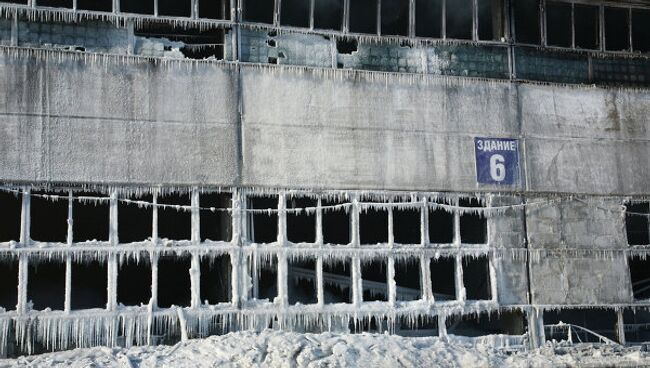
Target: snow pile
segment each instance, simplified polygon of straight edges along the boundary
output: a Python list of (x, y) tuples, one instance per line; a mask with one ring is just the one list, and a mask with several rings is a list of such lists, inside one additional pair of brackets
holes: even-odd
[(183, 342), (173, 346), (135, 347), (130, 349), (101, 347), (60, 352), (8, 360), (0, 360), (0, 367), (46, 366), (51, 367), (211, 367), (219, 366), (234, 367), (286, 367), (290, 366), (307, 367), (336, 367), (353, 366), (380, 367), (430, 367), (434, 366), (455, 367), (565, 367), (588, 366), (629, 366), (650, 365), (650, 354), (641, 351), (637, 348), (626, 348), (616, 345), (596, 345), (582, 344), (569, 346), (549, 343), (541, 348), (533, 351), (518, 351), (497, 349), (473, 339), (450, 336), (450, 340), (437, 337), (408, 338), (390, 335), (370, 334), (304, 334), (267, 330), (260, 333), (245, 331)]

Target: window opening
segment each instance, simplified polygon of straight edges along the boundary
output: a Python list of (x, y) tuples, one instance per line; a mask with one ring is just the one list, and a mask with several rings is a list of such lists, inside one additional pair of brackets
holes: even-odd
[(525, 334), (527, 326), (526, 319), (523, 313), (519, 311), (501, 310), (501, 311), (489, 313), (485, 312), (479, 314), (457, 315), (450, 316), (446, 319), (447, 331), (451, 335), (474, 337), (489, 335), (507, 335), (516, 336)]
[(18, 273), (18, 261), (17, 257), (12, 259), (4, 259), (0, 261), (0, 280), (3, 280), (0, 283), (0, 307), (6, 310), (15, 310), (17, 305)]
[(442, 20), (442, 0), (416, 0), (415, 23), (415, 30), (416, 36), (420, 37), (441, 38)]
[[(371, 245), (388, 242), (388, 211), (384, 209), (378, 209), (369, 207), (365, 209), (360, 209), (359, 218), (359, 228), (360, 244), (365, 245)], [(373, 202), (375, 201), (365, 200), (365, 202)]]
[(54, 310), (63, 310), (65, 297), (65, 279), (66, 267), (64, 262), (50, 259), (45, 262), (31, 261), (28, 265), (28, 276), (27, 299), (33, 303), (32, 308), (35, 310), (44, 310), (47, 308)]
[(227, 253), (216, 257), (205, 257), (201, 260), (200, 265), (201, 276), (200, 279), (200, 297), (202, 302), (213, 305), (221, 303), (229, 303), (231, 300), (231, 271), (232, 267), (230, 257)]
[(39, 6), (48, 7), (69, 8), (71, 9), (73, 6), (73, 1), (71, 0), (39, 0), (35, 3)]
[(539, 4), (539, 0), (518, 0), (514, 5), (516, 41), (520, 43), (533, 44), (540, 44)]
[(421, 292), (420, 271), (420, 266), (419, 259), (414, 257), (410, 257), (406, 259), (395, 259), (395, 275), (394, 279), (397, 287), (396, 294), (396, 299), (399, 301), (406, 301), (419, 300), (422, 296)]
[(408, 36), (409, 20), (409, 1), (401, 0), (381, 0), (381, 35), (389, 35)]
[(76, 310), (96, 308), (105, 308), (107, 301), (107, 282), (108, 278), (106, 262), (92, 261), (86, 261), (82, 263), (73, 262), (71, 273), (71, 309)]
[(98, 11), (105, 12), (112, 12), (112, 0), (77, 0), (77, 9), (82, 10)]
[(629, 50), (629, 9), (625, 8), (609, 7), (605, 7), (604, 10), (605, 32), (605, 44), (606, 50), (613, 51), (624, 51)]
[[(75, 242), (96, 240), (99, 241), (109, 241), (109, 200), (93, 201), (85, 201), (75, 200), (73, 203), (73, 238)], [(95, 192), (75, 192), (74, 196), (102, 197), (107, 198), (106, 194)]]
[(350, 0), (349, 19), (349, 24), (350, 32), (356, 33), (377, 34), (377, 4), (376, 0)]
[(272, 24), (274, 15), (274, 0), (244, 0), (243, 19), (245, 21), (263, 23)]
[[(295, 212), (291, 212), (287, 213), (287, 234), (289, 242), (298, 243), (314, 243), (316, 239), (316, 216), (314, 211), (308, 213), (304, 210), (299, 213)], [(304, 209), (310, 207), (316, 207), (317, 203), (315, 199), (304, 197), (292, 197), (287, 200), (286, 209)]]
[(20, 226), (22, 206), (22, 197), (8, 192), (0, 191), (0, 208), (4, 216), (0, 224), (0, 242), (16, 241), (20, 241)]
[[(278, 227), (278, 217), (277, 212), (273, 212), (267, 213), (253, 213), (249, 218), (249, 230), (252, 236), (251, 239), (254, 243), (272, 243), (277, 241)], [(249, 196), (249, 208), (254, 209), (266, 209), (277, 210), (278, 206), (278, 196)]]
[[(200, 233), (201, 241), (211, 240), (216, 241), (222, 241), (229, 242), (232, 237), (232, 220), (230, 212), (226, 211), (217, 211), (213, 212), (203, 209), (200, 212)], [(230, 209), (232, 206), (232, 193), (218, 193), (204, 193), (199, 195), (199, 203), (201, 208)]]
[(394, 242), (400, 244), (421, 244), (421, 215), (419, 209), (397, 209), (393, 211), (393, 222)]
[[(322, 222), (324, 243), (329, 244), (349, 244), (350, 240), (350, 209), (347, 210), (343, 208), (335, 209), (328, 208), (323, 210)], [(333, 206), (345, 203), (345, 202), (332, 201), (328, 200), (322, 200), (322, 206)]]
[(255, 283), (253, 293), (253, 298), (260, 300), (266, 299), (272, 302), (278, 295), (278, 286), (277, 263), (276, 255), (269, 258), (263, 257), (257, 258), (257, 268), (255, 271)]
[(550, 1), (546, 3), (547, 44), (551, 46), (568, 47), (572, 47), (571, 3), (555, 2)]
[(120, 12), (125, 13), (143, 14), (154, 15), (154, 0), (144, 0), (146, 1), (138, 0), (140, 1), (134, 0), (120, 0)]
[(398, 320), (398, 324), (396, 327), (395, 334), (400, 336), (409, 337), (415, 337), (438, 336), (438, 318), (435, 316), (423, 316), (421, 315), (416, 317), (400, 317)]
[(574, 21), (575, 43), (576, 48), (589, 49), (600, 49), (600, 35), (599, 8), (596, 6), (591, 6), (578, 4), (574, 4)]
[(477, 12), (478, 14), (478, 38), (481, 40), (501, 40), (503, 37), (504, 21), (503, 19), (504, 9), (502, 0), (478, 0), (477, 4), (478, 6)]
[(66, 196), (62, 193), (40, 192), (34, 192), (35, 195), (31, 197), (30, 222), (30, 236), (33, 240), (45, 242), (59, 242), (64, 243), (67, 241), (68, 221), (68, 211), (69, 201), (66, 199), (53, 200), (37, 196), (38, 195), (56, 195)]
[(442, 257), (430, 260), (430, 267), (432, 290), (435, 301), (448, 301), (456, 299), (456, 284), (455, 277), (456, 273), (455, 268), (455, 258), (451, 257)]
[(323, 29), (340, 30), (342, 29), (343, 9), (343, 0), (315, 0), (314, 9), (314, 27), (317, 29)]
[[(441, 208), (429, 208), (429, 214), (428, 218), (429, 222), (429, 239), (431, 244), (449, 244), (453, 243), (454, 231), (454, 215), (446, 210)], [(437, 202), (441, 204), (443, 202)]]
[(632, 32), (633, 50), (640, 52), (650, 52), (650, 10), (644, 9), (632, 9)]
[(388, 263), (387, 259), (374, 259), (370, 261), (362, 261), (361, 266), (361, 273), (363, 289), (363, 301), (388, 301), (388, 292), (387, 271)]
[(464, 285), (466, 292), (466, 296), (467, 300), (491, 300), (491, 294), (490, 275), (489, 266), (489, 261), (487, 256), (481, 256), (477, 257), (463, 257), (463, 271)]
[(310, 1), (302, 0), (282, 0), (281, 5), (280, 23), (287, 26), (304, 27), (309, 27), (311, 6)]
[[(118, 201), (118, 236), (120, 243), (127, 243), (140, 241), (144, 241), (152, 236), (152, 228), (153, 208), (150, 206), (140, 206), (136, 204)], [(129, 199), (153, 203), (153, 197), (151, 194), (138, 197), (132, 197)]]
[(455, 0), (453, 1), (447, 1), (445, 6), (446, 32), (446, 37), (450, 39), (472, 39), (473, 19), (473, 0)]
[(161, 43), (165, 51), (171, 51), (176, 50), (181, 53), (184, 57), (194, 59), (205, 59), (210, 58), (223, 59), (225, 38), (223, 29), (206, 29), (187, 27), (176, 27), (172, 24), (153, 22), (137, 22), (134, 32), (136, 39), (136, 53), (146, 53), (145, 49), (152, 41)]
[(288, 260), (288, 296), (290, 304), (315, 304), (317, 300), (316, 273), (316, 259), (310, 258), (311, 259), (297, 260)]
[(191, 256), (186, 254), (184, 255), (168, 255), (160, 256), (158, 263), (158, 306), (162, 308), (168, 308), (173, 305), (183, 307), (191, 306), (191, 283), (189, 271), (191, 266)]
[[(614, 309), (565, 309), (558, 311), (548, 310), (543, 312), (544, 325), (553, 325), (562, 322), (577, 325), (597, 333), (613, 340), (616, 340), (616, 325), (617, 317)], [(573, 341), (581, 341), (587, 343), (595, 343), (599, 342), (599, 338), (590, 333), (577, 329), (571, 329)], [(555, 328), (553, 329), (546, 329), (546, 339), (550, 340), (554, 339), (560, 341), (567, 339), (567, 330)]]
[(358, 43), (356, 39), (337, 39), (336, 42), (337, 52), (340, 54), (352, 54), (352, 53), (357, 51), (358, 49)]
[(128, 259), (120, 264), (118, 270), (117, 295), (117, 302), (127, 306), (137, 306), (149, 304), (151, 297), (151, 292), (152, 274), (151, 263), (148, 257), (143, 254), (140, 260)]
[(650, 259), (644, 259), (640, 257), (628, 257), (628, 263), (629, 271), (633, 294), (635, 300), (641, 300), (650, 299)]
[(650, 341), (650, 311), (643, 308), (637, 308), (633, 309), (624, 309), (623, 316), (625, 328), (625, 337), (626, 343), (641, 343)]
[[(177, 209), (173, 207), (158, 207), (158, 231), (159, 237), (174, 240), (187, 240), (191, 239), (191, 210)], [(186, 193), (174, 193), (161, 196), (157, 198), (158, 204), (172, 205), (191, 206), (190, 195)]]
[[(482, 214), (468, 212), (460, 214), (460, 235), (461, 243), (466, 244), (484, 244), (488, 241), (486, 240), (487, 230), (487, 219)], [(478, 208), (483, 207), (480, 201), (474, 198), (468, 199), (460, 199), (459, 204), (460, 207), (465, 207)]]
[(649, 219), (646, 215), (650, 214), (649, 202), (644, 202), (640, 203), (626, 203), (626, 227), (627, 241), (629, 245), (646, 245), (650, 244), (650, 228)]
[(220, 0), (216, 1), (214, 0), (208, 1), (204, 0), (199, 2), (199, 17), (202, 18), (224, 20), (230, 20), (229, 8), (230, 9), (230, 0)]
[(191, 0), (158, 0), (158, 9), (159, 15), (165, 16), (182, 17), (190, 17), (192, 4)]
[(351, 263), (349, 259), (344, 261), (339, 261), (323, 262), (323, 282), (325, 303), (351, 303), (352, 299), (351, 290), (352, 281), (351, 276)]

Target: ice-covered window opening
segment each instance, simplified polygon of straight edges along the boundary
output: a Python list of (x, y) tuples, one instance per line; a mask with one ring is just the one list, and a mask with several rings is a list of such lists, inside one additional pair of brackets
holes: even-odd
[[(489, 252), (484, 198), (440, 193), (395, 196), (380, 192), (358, 192), (314, 193), (310, 192), (238, 189), (224, 191), (195, 189), (142, 191), (125, 189), (100, 190), (11, 188), (0, 193), (0, 206), (15, 218), (8, 218), (0, 226), (4, 280), (0, 298), (5, 312), (0, 314), (0, 320), (12, 324), (20, 349), (33, 351), (99, 344), (142, 344), (166, 341), (173, 336), (203, 336), (217, 331), (275, 325), (323, 329), (347, 327), (347, 318), (388, 318), (387, 329), (394, 330), (399, 316), (430, 318), (444, 309), (448, 315), (498, 309), (494, 267)], [(85, 336), (103, 331), (108, 337)], [(377, 260), (379, 267), (367, 267)]]

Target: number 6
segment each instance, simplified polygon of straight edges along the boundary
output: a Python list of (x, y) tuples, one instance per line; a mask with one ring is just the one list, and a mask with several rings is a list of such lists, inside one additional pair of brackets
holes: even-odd
[(495, 154), (490, 157), (490, 175), (493, 180), (499, 182), (504, 180), (506, 175), (506, 169), (504, 164), (505, 158), (499, 154)]

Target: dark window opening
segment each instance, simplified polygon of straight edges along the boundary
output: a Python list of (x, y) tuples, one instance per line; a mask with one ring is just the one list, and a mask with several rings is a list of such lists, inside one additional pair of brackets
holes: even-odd
[(319, 29), (342, 30), (343, 8), (343, 0), (315, 0), (314, 9), (314, 28)]
[(415, 23), (415, 28), (416, 36), (420, 37), (441, 38), (442, 21), (442, 0), (416, 0)]
[(350, 0), (349, 19), (349, 24), (350, 32), (356, 33), (377, 34), (377, 0)]
[(626, 203), (626, 228), (627, 240), (629, 245), (646, 245), (650, 244), (650, 231), (648, 215), (649, 213), (649, 203), (646, 202), (642, 203)]
[(611, 51), (624, 51), (629, 50), (629, 9), (612, 7), (605, 7), (604, 10), (605, 34), (605, 49)]
[(230, 212), (224, 210), (220, 211), (219, 209), (228, 209), (232, 207), (232, 193), (206, 193), (200, 195), (199, 202), (201, 208), (213, 208), (217, 209), (215, 212), (205, 209), (200, 210), (200, 233), (201, 241), (209, 240), (230, 242), (232, 235), (232, 220)]
[[(150, 206), (142, 206), (135, 204), (118, 201), (118, 238), (121, 243), (128, 243), (146, 240), (152, 236), (152, 228), (153, 208)], [(140, 197), (132, 197), (131, 200), (134, 200), (152, 203), (153, 199), (153, 195), (145, 195)]]
[(522, 312), (518, 311), (500, 310), (502, 311), (489, 313), (484, 312), (477, 315), (473, 314), (465, 315), (456, 315), (448, 317), (446, 320), (447, 333), (460, 336), (476, 337), (480, 336), (500, 334), (507, 335), (523, 335), (526, 331), (527, 325), (525, 316)]
[[(191, 210), (172, 207), (158, 207), (158, 233), (159, 237), (174, 240), (187, 240), (191, 239)], [(183, 194), (177, 193), (160, 196), (157, 200), (158, 204), (188, 206), (191, 204), (190, 195), (186, 193)]]
[[(80, 241), (87, 241), (92, 240), (105, 241), (109, 240), (109, 200), (104, 200), (100, 201), (73, 201), (73, 238), (75, 242)], [(100, 193), (94, 193), (76, 192), (74, 196), (80, 196), (101, 197), (108, 198), (107, 195)]]
[(548, 1), (546, 4), (547, 44), (552, 46), (567, 47), (571, 47), (572, 42), (571, 3), (553, 2)]
[[(255, 243), (272, 243), (277, 241), (278, 229), (278, 217), (277, 212), (273, 212), (265, 213), (253, 213), (249, 217), (249, 230), (251, 234), (251, 240)], [(278, 206), (278, 196), (266, 196), (262, 197), (249, 197), (249, 208), (258, 210), (265, 209), (277, 210)]]
[(202, 18), (213, 19), (226, 20), (230, 19), (230, 0), (212, 0), (208, 1), (204, 0), (199, 2), (199, 17)]
[(112, 0), (77, 0), (77, 9), (82, 10), (98, 11), (107, 12), (112, 12)]
[(71, 309), (75, 310), (97, 308), (105, 308), (107, 301), (107, 284), (108, 278), (106, 262), (101, 263), (97, 261), (92, 261), (88, 262), (80, 263), (73, 262), (71, 273)]
[(269, 259), (259, 258), (256, 261), (256, 267), (254, 268), (255, 274), (253, 278), (254, 283), (253, 288), (253, 298), (260, 300), (266, 299), (272, 302), (278, 295), (277, 258), (274, 256)]
[(352, 53), (357, 51), (358, 49), (358, 43), (356, 39), (338, 39), (337, 38), (336, 43), (337, 52), (341, 54), (352, 54)]
[[(544, 325), (554, 325), (559, 323), (560, 321), (569, 324), (577, 325), (616, 341), (616, 325), (617, 317), (614, 309), (565, 309), (558, 311), (549, 310), (543, 312)], [(587, 343), (596, 343), (600, 342), (598, 337), (592, 334), (579, 329), (573, 328), (571, 331), (573, 341), (579, 341)], [(557, 328), (546, 329), (546, 339), (560, 341), (567, 340), (567, 328)]]
[(387, 263), (387, 259), (376, 259), (369, 262), (362, 262), (361, 267), (361, 272), (363, 292), (363, 301), (388, 301)]
[[(486, 244), (487, 226), (487, 221), (484, 215), (472, 213), (464, 213), (460, 215), (460, 235), (461, 243), (466, 244)], [(481, 201), (472, 198), (470, 199), (462, 199), (458, 202), (460, 207), (471, 207), (478, 208), (482, 207)]]
[(137, 1), (133, 0), (120, 0), (120, 12), (124, 13), (145, 14), (154, 15), (154, 0), (147, 0), (143, 1), (141, 0)]
[(456, 299), (455, 262), (455, 258), (451, 257), (440, 257), (439, 259), (430, 259), (430, 267), (432, 290), (435, 301), (448, 301)]
[(273, 24), (274, 8), (274, 0), (244, 0), (243, 5), (244, 6), (243, 13), (243, 20), (245, 21), (262, 23)]
[(408, 36), (409, 18), (409, 0), (381, 0), (381, 35), (393, 35)]
[(22, 4), (26, 5), (28, 2), (28, 0), (4, 0), (3, 2), (7, 3), (18, 4)]
[(0, 306), (6, 310), (15, 310), (17, 305), (18, 283), (18, 262), (17, 257), (13, 259), (4, 259), (0, 261), (0, 280), (3, 280), (0, 283)]
[(49, 260), (46, 262), (39, 262), (33, 261), (28, 264), (28, 276), (27, 299), (33, 303), (32, 309), (36, 310), (44, 310), (47, 308), (54, 310), (63, 310), (65, 297), (65, 282), (66, 266), (64, 262), (53, 260)]
[(158, 0), (158, 11), (159, 15), (163, 16), (186, 17), (190, 17), (192, 4), (191, 0)]
[(350, 318), (348, 328), (351, 333), (373, 333), (378, 334), (382, 333), (388, 329), (388, 323), (386, 317), (380, 317), (372, 316), (356, 319)]
[(0, 222), (0, 242), (16, 241), (20, 241), (20, 229), (22, 205), (22, 197), (14, 195), (15, 194), (0, 191), (0, 209), (3, 214), (3, 218)]
[(650, 52), (650, 10), (644, 9), (632, 9), (632, 32), (633, 50), (640, 52)]
[[(349, 244), (350, 240), (350, 223), (349, 212), (342, 208), (340, 209), (334, 209), (328, 208), (323, 210), (322, 221), (324, 244)], [(344, 202), (340, 202), (323, 200), (322, 203), (323, 206), (332, 206), (341, 204)]]
[(304, 260), (288, 260), (288, 296), (290, 304), (313, 304), (317, 302), (316, 271), (316, 259), (308, 259)]
[(628, 262), (630, 277), (634, 298), (637, 300), (650, 299), (650, 259), (644, 259), (640, 257), (629, 257)]
[(382, 209), (369, 208), (365, 209), (361, 209), (359, 215), (359, 230), (360, 244), (365, 245), (384, 243), (388, 243), (388, 212)]
[(200, 270), (201, 274), (200, 281), (200, 298), (203, 303), (214, 305), (220, 303), (227, 303), (231, 301), (231, 261), (229, 255), (225, 254), (217, 257), (207, 257), (202, 259), (200, 263)]
[(436, 316), (418, 316), (414, 318), (404, 317), (398, 318), (398, 325), (396, 329), (395, 334), (400, 336), (409, 337), (436, 336), (438, 335), (438, 320)]
[(135, 306), (146, 305), (150, 302), (151, 296), (152, 269), (150, 260), (144, 257), (136, 261), (130, 259), (120, 264), (118, 270), (117, 295), (117, 302), (127, 306)]
[(433, 244), (449, 244), (453, 243), (454, 231), (454, 215), (446, 210), (439, 208), (435, 209), (429, 209), (429, 214), (428, 218), (429, 222), (429, 241)]
[(411, 257), (406, 259), (395, 259), (395, 274), (394, 279), (397, 287), (396, 294), (396, 300), (401, 301), (406, 301), (419, 300), (422, 296), (421, 291), (420, 268), (420, 263), (418, 258)]
[(515, 35), (517, 42), (529, 44), (540, 44), (539, 4), (539, 0), (519, 0), (514, 4), (515, 24)]
[(626, 343), (642, 343), (650, 341), (650, 311), (643, 308), (637, 308), (635, 309), (626, 309), (623, 313), (623, 318), (625, 326), (625, 337)]
[(305, 27), (309, 27), (310, 17), (310, 1), (300, 0), (282, 0), (281, 4), (280, 23), (287, 26)]
[(161, 256), (158, 261), (158, 306), (162, 308), (168, 308), (173, 305), (183, 307), (191, 306), (191, 283), (189, 271), (191, 266), (191, 255), (176, 255), (174, 256)]
[(473, 17), (472, 18), (473, 8), (473, 0), (456, 0), (454, 1), (448, 1), (445, 8), (446, 30), (446, 38), (455, 39), (472, 39)]
[(400, 244), (421, 244), (421, 216), (419, 211), (415, 209), (406, 209), (404, 210), (393, 210), (393, 222), (394, 242)]
[(352, 281), (351, 276), (351, 264), (349, 260), (344, 261), (324, 262), (323, 265), (323, 283), (325, 303), (331, 304), (334, 303), (351, 303), (352, 299), (351, 290)]
[[(172, 46), (169, 42), (180, 42), (179, 50), (186, 58), (197, 59), (203, 59), (210, 58), (223, 59), (225, 38), (223, 29), (205, 29), (185, 27), (176, 27), (172, 24), (151, 22), (138, 22), (134, 31), (135, 36), (155, 39), (164, 44), (164, 49), (168, 51), (172, 51)], [(136, 43), (136, 52), (138, 49), (140, 43)]]
[(502, 0), (478, 0), (478, 10), (477, 8), (478, 16), (478, 38), (481, 40), (499, 40), (503, 37), (504, 23), (503, 17), (504, 11)]
[(574, 4), (574, 18), (575, 44), (576, 48), (589, 49), (599, 49), (600, 44), (599, 8), (596, 6), (591, 6), (578, 4)]
[(290, 242), (299, 243), (311, 243), (315, 242), (316, 234), (316, 217), (313, 211), (308, 213), (304, 209), (308, 207), (316, 207), (317, 203), (315, 199), (304, 197), (294, 197), (287, 200), (286, 209), (303, 209), (300, 213), (294, 212), (287, 212), (287, 237)]
[[(53, 200), (45, 198), (39, 197), (35, 195), (31, 197), (30, 220), (30, 236), (33, 240), (45, 242), (58, 242), (65, 243), (67, 240), (68, 224), (68, 213), (69, 201), (66, 199)], [(35, 192), (33, 194), (42, 194), (51, 195), (55, 194), (65, 196), (65, 194), (57, 193)]]
[(491, 299), (490, 273), (489, 268), (489, 261), (487, 256), (480, 256), (478, 257), (467, 257), (463, 258), (463, 279), (467, 300), (487, 300)]
[(49, 7), (68, 8), (72, 8), (73, 6), (73, 0), (38, 0), (36, 3), (38, 6)]

